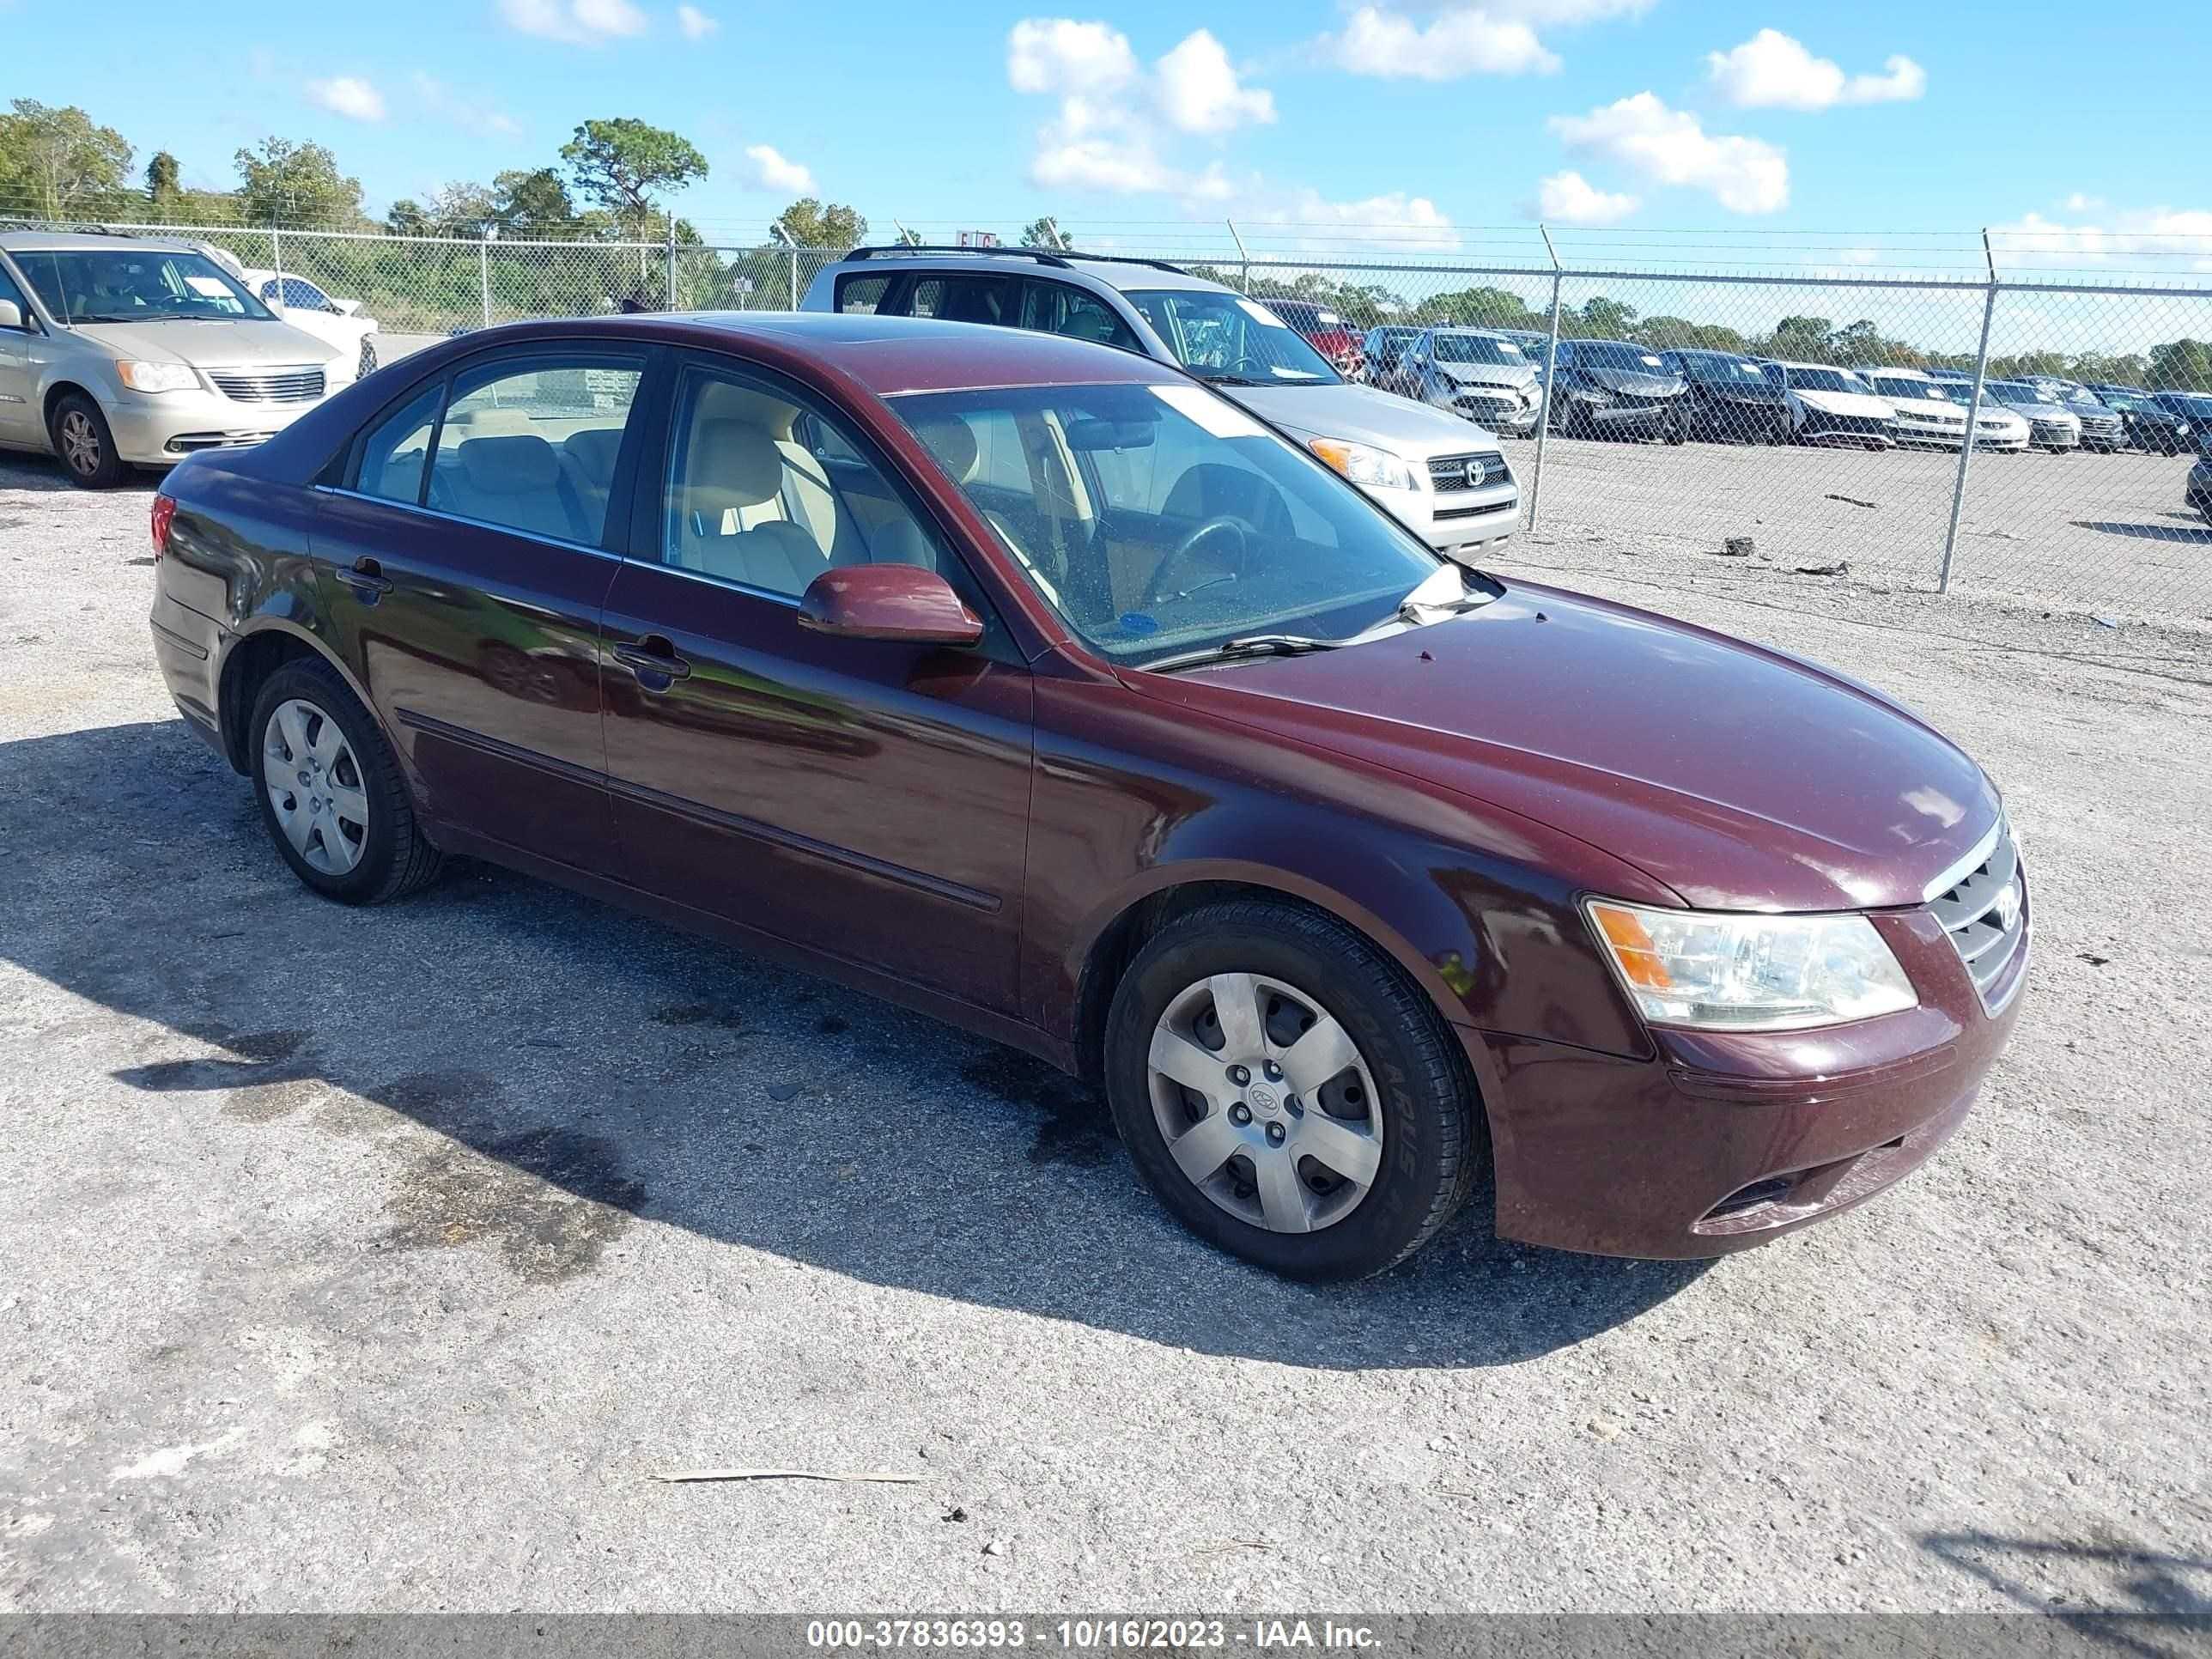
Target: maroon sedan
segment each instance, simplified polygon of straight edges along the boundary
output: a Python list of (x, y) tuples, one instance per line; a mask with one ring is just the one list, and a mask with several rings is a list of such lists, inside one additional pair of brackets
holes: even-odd
[(1312, 344), (1331, 365), (1348, 379), (1364, 379), (1365, 372), (1365, 333), (1346, 321), (1339, 313), (1316, 302), (1264, 298), (1261, 303)]
[(1631, 610), (1444, 562), (1308, 454), (1173, 368), (1108, 348), (1015, 331), (852, 315), (544, 322), (469, 334), (365, 380), (256, 449), (201, 454), (175, 469), (155, 507), (155, 650), (182, 713), (252, 785), (276, 852), (319, 894), (365, 904), (422, 887), (447, 854), (489, 859), (793, 959), (1100, 1079), (1135, 1164), (1170, 1209), (1206, 1239), (1285, 1273), (1318, 1279), (1372, 1273), (1417, 1249), (1492, 1171), (1499, 1232), (1551, 1246), (1656, 1257), (1717, 1255), (1773, 1237), (1864, 1199), (1927, 1158), (1966, 1113), (2014, 1016), (2028, 953), (2027, 890), (1996, 788), (1971, 759), (1894, 702), (1796, 659)]

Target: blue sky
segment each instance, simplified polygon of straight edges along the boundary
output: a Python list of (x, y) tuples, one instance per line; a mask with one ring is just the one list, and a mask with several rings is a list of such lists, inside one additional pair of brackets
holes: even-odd
[(2212, 224), (2212, 175), (2189, 125), (2206, 119), (2212, 12), (2202, 0), (2139, 0), (2124, 6), (1869, 0), (1848, 8), (1723, 0), (1532, 0), (1346, 5), (1326, 0), (1126, 1), (1060, 12), (1012, 5), (638, 0), (388, 0), (374, 8), (290, 6), (265, 29), (251, 15), (122, 0), (105, 11), (104, 36), (130, 41), (131, 74), (113, 47), (88, 52), (70, 8), (0, 0), (10, 62), (0, 94), (81, 104), (140, 147), (176, 150), (191, 183), (230, 185), (232, 151), (271, 131), (329, 143), (378, 207), (453, 179), (545, 162), (585, 116), (633, 115), (684, 131), (709, 155), (714, 173), (678, 205), (708, 227), (757, 227), (802, 189), (857, 205), (878, 224), (1014, 226), (1048, 210), (1083, 232), (1233, 215), (1251, 234), (1292, 242), (1310, 225), (1427, 247), (1484, 246), (1485, 229), (1545, 218), (1626, 245), (1638, 230), (1699, 233), (1715, 247), (1738, 233), (1836, 232), (1856, 264), (1889, 233), (2051, 225), (2051, 246), (2111, 246), (2179, 263)]

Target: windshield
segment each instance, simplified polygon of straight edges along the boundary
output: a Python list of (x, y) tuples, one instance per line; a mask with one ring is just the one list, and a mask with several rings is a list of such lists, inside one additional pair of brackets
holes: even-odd
[(2102, 402), (2110, 408), (2129, 412), (2142, 412), (2149, 407), (2148, 401), (2142, 394), (2105, 389), (2097, 394)]
[(1894, 375), (1876, 375), (1872, 378), (1872, 386), (1880, 395), (1894, 399), (1963, 402), (1964, 398), (1954, 398), (1953, 389), (1935, 382)]
[(1723, 356), (1684, 353), (1680, 357), (1686, 377), (1705, 382), (1739, 380), (1765, 384), (1765, 378), (1758, 364), (1749, 360)]
[(218, 320), (270, 318), (270, 312), (218, 264), (197, 252), (165, 249), (76, 249), (17, 251), (13, 256), (49, 311), (69, 324), (153, 321), (185, 319)]
[(1193, 289), (1131, 291), (1126, 296), (1183, 365), (1206, 379), (1250, 384), (1337, 384), (1340, 380), (1324, 358), (1293, 328), (1263, 306), (1224, 291)]
[(1228, 292), (1205, 290), (1132, 291), (1127, 296), (1186, 368), (1206, 379), (1250, 384), (1337, 384), (1340, 379), (1327, 361), (1292, 325), (1265, 307)]
[(2171, 392), (2162, 394), (2161, 401), (2171, 409), (2178, 409), (2192, 419), (2212, 419), (2212, 396), (2189, 393)]
[(1791, 388), (1841, 393), (1866, 394), (1870, 391), (1866, 382), (1852, 371), (1837, 368), (1788, 367), (1784, 371), (1787, 383)]
[(1188, 383), (978, 390), (895, 397), (890, 405), (936, 457), (1068, 625), (1108, 659), (1133, 665), (1263, 632), (1340, 639), (1392, 617), (1404, 597), (1442, 567), (1437, 556), (1340, 478), (1223, 398)]
[(1527, 362), (1518, 345), (1491, 336), (1439, 332), (1434, 336), (1434, 355), (1439, 361), (1461, 363), (1519, 366)]
[(1573, 347), (1572, 363), (1577, 367), (1662, 374), (1668, 373), (1659, 356), (1627, 343), (1606, 342), (1576, 342)]
[(2018, 382), (1988, 382), (1985, 392), (2008, 403), (2030, 403), (2056, 404), (2058, 401), (2051, 393), (2041, 388)]

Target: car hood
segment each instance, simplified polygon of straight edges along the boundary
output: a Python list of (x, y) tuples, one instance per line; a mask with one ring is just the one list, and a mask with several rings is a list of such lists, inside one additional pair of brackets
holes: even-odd
[(1376, 447), (1408, 458), (1465, 453), (1483, 442), (1482, 430), (1460, 417), (1366, 386), (1311, 384), (1299, 386), (1222, 386), (1224, 394), (1267, 421), (1305, 438), (1332, 438)]
[(1638, 397), (1666, 397), (1679, 394), (1684, 390), (1684, 382), (1670, 374), (1599, 367), (1572, 366), (1570, 372), (1613, 392)]
[(1844, 392), (1792, 387), (1791, 394), (1810, 407), (1832, 415), (1887, 420), (1893, 416), (1893, 408), (1887, 400), (1869, 394)]
[(1884, 394), (1881, 400), (1890, 404), (1899, 414), (1922, 419), (1953, 418), (1963, 423), (1966, 412), (1964, 407), (1942, 399), (1929, 398), (1914, 398)]
[(232, 321), (170, 320), (129, 323), (79, 323), (73, 331), (77, 337), (113, 349), (118, 356), (152, 361), (184, 362), (201, 367), (324, 364), (333, 356), (329, 344), (283, 322), (240, 318)]
[(1916, 905), (1989, 830), (2001, 811), (1996, 790), (1974, 761), (1897, 702), (1820, 665), (1657, 616), (1565, 592), (1517, 584), (1501, 599), (1464, 616), (1338, 651), (1255, 660), (1174, 676), (1132, 676), (1148, 694), (1418, 777), (1573, 835), (1646, 872), (1692, 906), (1728, 910), (1815, 911)]
[(1468, 363), (1450, 363), (1439, 361), (1434, 365), (1439, 373), (1456, 385), (1494, 386), (1516, 389), (1528, 386), (1537, 377), (1533, 365), (1502, 365)]

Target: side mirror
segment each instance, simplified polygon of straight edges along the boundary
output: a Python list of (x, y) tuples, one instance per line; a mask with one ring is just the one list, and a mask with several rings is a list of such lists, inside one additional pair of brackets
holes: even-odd
[(20, 306), (14, 301), (0, 300), (0, 329), (21, 330), (25, 327), (23, 314)]
[(850, 638), (957, 647), (973, 646), (982, 637), (982, 624), (941, 575), (917, 565), (884, 563), (835, 568), (814, 578), (801, 598), (799, 624), (813, 631)]

